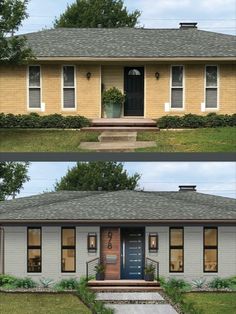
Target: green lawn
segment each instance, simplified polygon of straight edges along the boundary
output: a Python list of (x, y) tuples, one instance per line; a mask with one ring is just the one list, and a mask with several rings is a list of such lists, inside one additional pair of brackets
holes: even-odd
[(31, 293), (23, 294), (18, 294), (0, 293), (0, 314), (30, 314), (34, 313), (41, 314), (72, 314), (76, 313), (81, 314), (90, 314), (91, 312), (76, 296), (69, 294), (68, 295), (62, 294), (29, 294)]
[(137, 151), (162, 152), (236, 152), (236, 127), (225, 127), (223, 128), (195, 129), (191, 130), (177, 131), (160, 131), (159, 133), (155, 133), (143, 132), (138, 134), (138, 140), (143, 141), (156, 141), (156, 147), (153, 147), (144, 149), (140, 149)]
[[(157, 146), (144, 149), (139, 149), (136, 151), (157, 152), (236, 152), (236, 127), (226, 127), (224, 128), (197, 129), (180, 131), (161, 131), (156, 133), (148, 132), (142, 132), (138, 133), (138, 140), (143, 141), (155, 141)], [(65, 130), (26, 130), (0, 129), (0, 152), (77, 152), (82, 151), (79, 147), (80, 141), (98, 141), (98, 137), (99, 133), (95, 132), (85, 132)]]
[(204, 293), (200, 292), (202, 293), (187, 293), (185, 296), (187, 299), (193, 301), (196, 305), (196, 307), (202, 310), (204, 314), (231, 314), (236, 313), (236, 292), (229, 293), (225, 293), (215, 292), (217, 293), (210, 292)]
[(79, 146), (81, 141), (98, 141), (98, 137), (99, 133), (95, 132), (85, 132), (65, 130), (26, 130), (0, 129), (0, 151), (3, 152), (76, 152), (80, 151)]

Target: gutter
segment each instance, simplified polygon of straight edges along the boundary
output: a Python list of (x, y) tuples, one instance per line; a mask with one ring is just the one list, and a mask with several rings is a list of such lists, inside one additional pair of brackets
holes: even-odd
[(3, 227), (0, 227), (0, 274), (4, 274), (4, 250), (5, 252), (4, 247), (5, 238), (4, 235), (5, 237), (5, 232)]
[(149, 57), (151, 58), (145, 57), (80, 57), (76, 56), (68, 57), (59, 56), (53, 57), (46, 56), (44, 57), (36, 57), (37, 62), (38, 61), (94, 61), (99, 62), (104, 61), (102, 62), (117, 61), (123, 61), (134, 62), (132, 61), (151, 62), (165, 62), (193, 61), (200, 61), (204, 62), (209, 61), (232, 61), (236, 62), (236, 56), (228, 57), (216, 57), (218, 56), (212, 57)]

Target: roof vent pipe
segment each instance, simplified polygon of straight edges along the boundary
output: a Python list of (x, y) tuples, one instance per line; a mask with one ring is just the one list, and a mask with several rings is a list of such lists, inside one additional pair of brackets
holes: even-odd
[(182, 192), (196, 191), (196, 185), (180, 185), (179, 187), (179, 191)]
[(183, 23), (179, 23), (180, 27), (180, 29), (197, 29), (197, 24), (199, 23), (195, 22), (181, 22)]

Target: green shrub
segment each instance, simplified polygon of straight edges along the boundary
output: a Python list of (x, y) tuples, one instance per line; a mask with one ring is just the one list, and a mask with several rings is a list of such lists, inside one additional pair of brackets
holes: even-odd
[(232, 284), (232, 280), (227, 278), (223, 278), (218, 277), (214, 278), (212, 281), (211, 280), (208, 284), (209, 287), (215, 289), (221, 289), (230, 288)]
[(20, 288), (27, 289), (35, 288), (37, 286), (36, 282), (31, 279), (32, 278), (26, 277), (24, 278), (17, 278), (14, 284), (16, 288)]
[(106, 106), (114, 103), (122, 105), (125, 100), (125, 96), (118, 88), (114, 87), (111, 88), (103, 92), (102, 97), (104, 106), (105, 104)]
[(19, 115), (8, 114), (0, 113), (0, 128), (69, 128), (67, 129), (73, 128), (77, 129), (88, 126), (90, 125), (90, 121), (86, 118), (78, 115), (74, 116), (63, 116), (59, 114), (45, 115), (41, 115), (34, 113)]
[(15, 281), (16, 281), (16, 277), (9, 275), (0, 275), (0, 287), (8, 285), (14, 285)]
[(192, 286), (195, 288), (201, 289), (202, 288), (205, 286), (206, 279), (200, 278), (201, 279), (192, 280)]
[(215, 113), (210, 113), (204, 116), (192, 114), (187, 114), (183, 116), (164, 116), (157, 120), (157, 126), (160, 128), (202, 128), (221, 127), (232, 126), (230, 127), (236, 126), (236, 114), (230, 115), (219, 115)]
[(63, 279), (57, 283), (54, 287), (55, 289), (59, 291), (68, 290), (75, 290), (79, 288), (79, 281), (74, 278), (70, 278), (68, 279)]
[(191, 285), (182, 279), (171, 278), (166, 282), (165, 286), (166, 286), (172, 289), (177, 289), (181, 291), (189, 289), (191, 286)]

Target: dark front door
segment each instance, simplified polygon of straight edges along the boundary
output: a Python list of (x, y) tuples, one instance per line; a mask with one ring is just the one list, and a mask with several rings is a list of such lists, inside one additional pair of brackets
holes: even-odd
[(143, 279), (145, 246), (144, 241), (144, 229), (138, 229), (123, 229), (121, 233), (121, 279)]
[(124, 116), (143, 116), (144, 114), (144, 68), (142, 67), (125, 67), (124, 72), (124, 89), (126, 96), (126, 98), (124, 106)]

